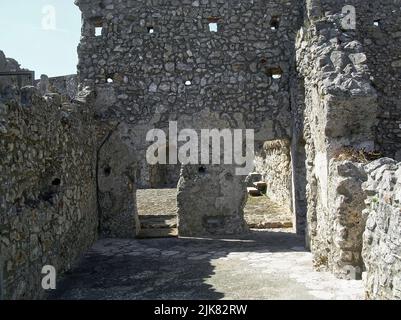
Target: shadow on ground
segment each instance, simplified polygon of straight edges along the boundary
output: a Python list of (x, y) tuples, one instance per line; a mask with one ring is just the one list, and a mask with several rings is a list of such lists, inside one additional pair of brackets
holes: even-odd
[(318, 283), (319, 288), (309, 288), (299, 279), (290, 274), (294, 273), (303, 278), (307, 269), (312, 274), (318, 274), (312, 271), (310, 254), (305, 251), (302, 239), (295, 234), (282, 232), (253, 231), (249, 234), (238, 238), (213, 239), (175, 238), (140, 240), (128, 240), (108, 239), (100, 240), (58, 284), (58, 288), (49, 299), (116, 299), (129, 300), (166, 299), (206, 299), (312, 299), (320, 297), (313, 294), (313, 290), (324, 293), (326, 288), (321, 288), (321, 279), (315, 279)]

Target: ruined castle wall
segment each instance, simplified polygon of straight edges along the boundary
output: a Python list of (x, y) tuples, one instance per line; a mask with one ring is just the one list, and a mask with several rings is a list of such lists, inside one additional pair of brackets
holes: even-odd
[[(260, 142), (291, 136), (290, 91), (291, 66), (295, 65), (294, 54), (295, 37), (302, 18), (301, 4), (298, 0), (276, 1), (234, 1), (230, 0), (184, 1), (165, 0), (119, 1), (106, 0), (100, 1), (78, 0), (77, 4), (83, 13), (82, 39), (79, 48), (79, 64), (78, 68), (80, 81), (93, 85), (97, 94), (96, 111), (99, 141), (107, 140), (120, 125), (124, 127), (124, 134), (115, 134), (120, 137), (118, 143), (128, 147), (128, 152), (134, 156), (124, 165), (135, 170), (135, 185), (139, 187), (152, 187), (152, 170), (145, 160), (145, 154), (150, 142), (146, 142), (146, 133), (153, 128), (168, 130), (169, 121), (178, 121), (179, 129), (194, 128), (213, 129), (211, 119), (221, 119), (225, 128), (256, 129), (256, 140)], [(131, 190), (117, 195), (112, 189), (110, 199), (130, 196)], [(103, 214), (110, 216), (118, 214), (114, 209), (101, 208)], [(171, 168), (171, 177), (177, 177), (180, 166)], [(217, 24), (217, 32), (211, 32), (209, 24)], [(116, 200), (111, 200), (110, 208), (117, 208)], [(101, 154), (108, 155), (112, 150), (102, 150)], [(205, 115), (200, 121), (197, 117), (202, 111)], [(100, 146), (105, 149), (110, 144), (106, 142)], [(114, 181), (127, 181), (116, 176)], [(215, 202), (215, 197), (203, 200)]]
[(262, 150), (256, 157), (256, 167), (255, 171), (262, 174), (263, 181), (267, 183), (267, 196), (282, 206), (290, 212), (292, 209), (292, 169), (290, 149), (290, 140), (275, 140), (264, 143)]
[(347, 271), (350, 267), (361, 270), (361, 254), (363, 223), (362, 214), (357, 210), (364, 201), (359, 187), (363, 181), (363, 173), (357, 165), (336, 163), (336, 155), (345, 146), (357, 149), (374, 149), (377, 104), (376, 93), (370, 82), (370, 75), (362, 45), (354, 37), (344, 34), (339, 26), (340, 17), (332, 15), (323, 18), (310, 16), (308, 27), (300, 31), (297, 47), (298, 68), (305, 81), (304, 137), (306, 142), (308, 221), (308, 240), (315, 259), (315, 266), (331, 269), (338, 277), (348, 277)]
[(12, 94), (12, 87), (14, 86), (21, 87), (33, 84), (35, 75), (33, 71), (26, 70), (20, 68), (20, 64), (15, 60), (11, 58), (6, 57), (3, 51), (0, 50), (0, 71), (8, 73), (17, 72), (28, 72), (28, 75), (18, 76), (0, 76), (0, 91), (2, 92), (3, 96), (7, 96), (8, 94)]
[(78, 79), (77, 75), (70, 75), (55, 77), (47, 77), (46, 75), (42, 75), (40, 80), (35, 81), (35, 84), (38, 88), (43, 94), (47, 92), (57, 93), (61, 95), (63, 101), (70, 101), (74, 99), (78, 93), (79, 87)]
[(95, 157), (94, 149), (93, 130), (91, 123), (92, 115), (87, 103), (91, 100), (89, 93), (83, 93), (74, 104), (62, 104), (60, 95), (50, 94), (42, 97), (34, 87), (24, 87), (21, 91), (8, 89), (7, 95), (0, 92), (0, 264), (0, 295), (5, 299), (31, 299), (43, 297), (44, 293), (41, 286), (43, 265), (53, 265), (59, 274), (70, 268), (75, 259), (93, 243), (97, 236), (97, 213)]
[(376, 130), (376, 141), (378, 149), (386, 156), (401, 160), (401, 92), (399, 89), (401, 85), (401, 0), (387, 0), (377, 1), (355, 0), (321, 0), (321, 5), (320, 9), (322, 14), (328, 11), (335, 13), (340, 13), (344, 5), (351, 5), (355, 7), (356, 11), (357, 22), (355, 32), (356, 38), (360, 41), (364, 48), (367, 59), (366, 61), (372, 76), (372, 82), (377, 92), (379, 109), (378, 116), (378, 124)]
[(401, 164), (397, 163), (393, 160), (384, 158), (376, 161), (365, 167), (369, 177), (368, 181), (363, 185), (368, 197), (367, 205), (368, 207), (364, 213), (367, 217), (366, 230), (364, 234), (363, 257), (366, 267), (366, 272), (364, 277), (366, 291), (368, 299), (401, 299), (401, 208), (400, 204), (401, 198)]

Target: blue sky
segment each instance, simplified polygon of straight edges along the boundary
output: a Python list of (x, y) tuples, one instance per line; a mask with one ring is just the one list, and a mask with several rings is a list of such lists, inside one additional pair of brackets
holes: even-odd
[(77, 52), (76, 48), (79, 42), (81, 25), (81, 17), (79, 9), (74, 4), (74, 0), (0, 0), (0, 50), (4, 51), (6, 56), (15, 59), (20, 63), (22, 67), (34, 70), (38, 79), (42, 73), (51, 76), (65, 75), (76, 73), (77, 57)]

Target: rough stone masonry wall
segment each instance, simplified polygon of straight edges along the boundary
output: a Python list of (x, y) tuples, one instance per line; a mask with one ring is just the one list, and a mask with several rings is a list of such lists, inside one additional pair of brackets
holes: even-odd
[(356, 39), (356, 34), (351, 32), (346, 33), (341, 31), (341, 17), (335, 14), (324, 17), (315, 14), (312, 5), (307, 12), (309, 19), (299, 35), (297, 46), (297, 56), (299, 73), (304, 76), (305, 89), (304, 136), (306, 142), (307, 170), (308, 230), (307, 234), (317, 267), (329, 268), (339, 277), (350, 277), (349, 268), (362, 269), (361, 251), (363, 226), (362, 214), (357, 209), (364, 198), (355, 199), (352, 192), (359, 192), (353, 182), (354, 178), (363, 182), (363, 173), (353, 164), (339, 164), (335, 162), (336, 156), (343, 147), (374, 149), (377, 104), (376, 93), (370, 82), (370, 75), (362, 45)]
[(262, 174), (263, 180), (267, 185), (267, 194), (271, 199), (284, 207), (287, 211), (292, 211), (292, 172), (290, 148), (290, 140), (275, 140), (273, 141), (269, 141), (264, 143), (262, 150), (259, 154), (256, 155), (256, 167), (255, 171)]
[(63, 100), (67, 102), (73, 100), (78, 93), (79, 88), (78, 79), (77, 75), (70, 75), (55, 77), (49, 77), (45, 75), (42, 75), (40, 80), (35, 81), (35, 84), (42, 93), (43, 94), (50, 92), (56, 93), (60, 94)]
[[(0, 76), (0, 89), (3, 95), (12, 94), (12, 90), (9, 90), (13, 85), (23, 87), (21, 86), (32, 85), (34, 79), (31, 78), (33, 74), (32, 73), (28, 76)], [(29, 70), (20, 68), (20, 64), (14, 59), (6, 57), (3, 51), (0, 50), (0, 70), (3, 72), (10, 72), (29, 71)]]
[(368, 196), (367, 205), (368, 207), (364, 213), (367, 217), (366, 230), (364, 234), (363, 257), (366, 267), (366, 273), (364, 277), (367, 296), (370, 299), (401, 299), (401, 190), (401, 163), (397, 163), (393, 160), (386, 158), (374, 162), (365, 167), (369, 177), (368, 181), (364, 184), (364, 188)]
[(376, 130), (376, 138), (377, 148), (386, 156), (401, 161), (401, 51), (401, 0), (383, 0), (377, 1), (355, 0), (320, 0), (315, 2), (322, 15), (329, 11), (332, 13), (341, 13), (342, 8), (346, 5), (351, 5), (355, 7), (356, 11), (357, 21), (355, 33), (356, 38), (363, 46), (367, 58), (366, 62), (372, 75), (372, 82), (378, 95), (378, 122)]
[(365, 229), (366, 218), (362, 213), (365, 208), (365, 202), (366, 196), (362, 189), (362, 185), (367, 179), (363, 164), (347, 160), (332, 159), (329, 168), (328, 195), (328, 206), (327, 211), (323, 212), (318, 219), (317, 226), (319, 248), (315, 253), (315, 264), (321, 263), (338, 277), (346, 279), (361, 279), (364, 268), (364, 263), (362, 257), (362, 235)]
[(83, 92), (73, 104), (62, 104), (60, 95), (54, 94), (41, 96), (35, 87), (25, 87), (20, 90), (5, 83), (0, 92), (0, 277), (0, 297), (7, 299), (33, 299), (43, 297), (44, 293), (41, 286), (42, 274), (42, 266), (53, 265), (59, 274), (70, 268), (71, 263), (93, 243), (97, 236), (97, 212), (95, 159), (94, 148), (94, 131), (91, 123), (92, 115), (90, 106), (91, 100), (90, 92)]
[[(244, 212), (243, 213), (247, 198), (245, 182), (243, 177), (235, 175), (235, 169), (231, 166), (208, 166), (204, 169), (200, 170), (199, 166), (184, 166), (178, 186), (178, 195), (177, 200), (178, 206), (179, 230), (179, 234), (183, 236), (225, 235), (241, 234), (249, 230), (243, 218)], [(204, 201), (205, 197), (212, 199), (216, 201)], [(204, 214), (190, 214), (193, 212), (204, 212)]]
[[(79, 64), (78, 68), (80, 81), (94, 86), (97, 95), (96, 108), (99, 148), (108, 148), (111, 136), (131, 156), (114, 169), (112, 164), (120, 160), (112, 155), (112, 150), (101, 150), (100, 154), (106, 158), (99, 158), (99, 181), (107, 181), (108, 185), (99, 186), (100, 190), (105, 189), (106, 193), (100, 192), (101, 214), (109, 222), (121, 213), (131, 211), (131, 204), (121, 209), (120, 200), (131, 198), (136, 186), (150, 188), (153, 169), (145, 162), (145, 152), (150, 144), (145, 138), (148, 130), (155, 128), (167, 131), (169, 121), (178, 121), (179, 129), (188, 128), (213, 129), (214, 119), (220, 119), (225, 128), (247, 128), (256, 130), (256, 140), (262, 142), (291, 136), (290, 94), (289, 82), (295, 62), (294, 57), (295, 36), (302, 20), (301, 2), (297, 0), (251, 1), (216, 0), (188, 1), (166, 0), (117, 1), (109, 0), (76, 0), (83, 14), (82, 38), (79, 47)], [(130, 176), (127, 172), (135, 172), (134, 190), (129, 186)], [(178, 176), (179, 166), (166, 168), (174, 173), (166, 176)], [(208, 23), (217, 23), (218, 32), (210, 32)], [(202, 199), (215, 203), (217, 196)], [(101, 35), (95, 36), (95, 28), (102, 28)], [(204, 211), (187, 213), (193, 215), (204, 215)], [(117, 230), (107, 230), (107, 234), (119, 234)], [(131, 223), (131, 230), (138, 229)]]

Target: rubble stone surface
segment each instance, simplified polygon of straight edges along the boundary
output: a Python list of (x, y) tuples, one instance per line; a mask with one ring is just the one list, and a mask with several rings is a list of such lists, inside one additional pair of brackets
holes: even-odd
[(366, 292), (369, 299), (401, 299), (401, 207), (400, 203), (401, 197), (401, 163), (397, 163), (393, 160), (384, 158), (369, 164), (366, 169), (369, 176), (368, 181), (364, 184), (364, 188), (368, 194), (367, 207), (364, 213), (367, 218), (366, 228), (363, 238), (364, 245), (363, 250), (363, 259), (366, 266), (366, 270), (364, 279)]

